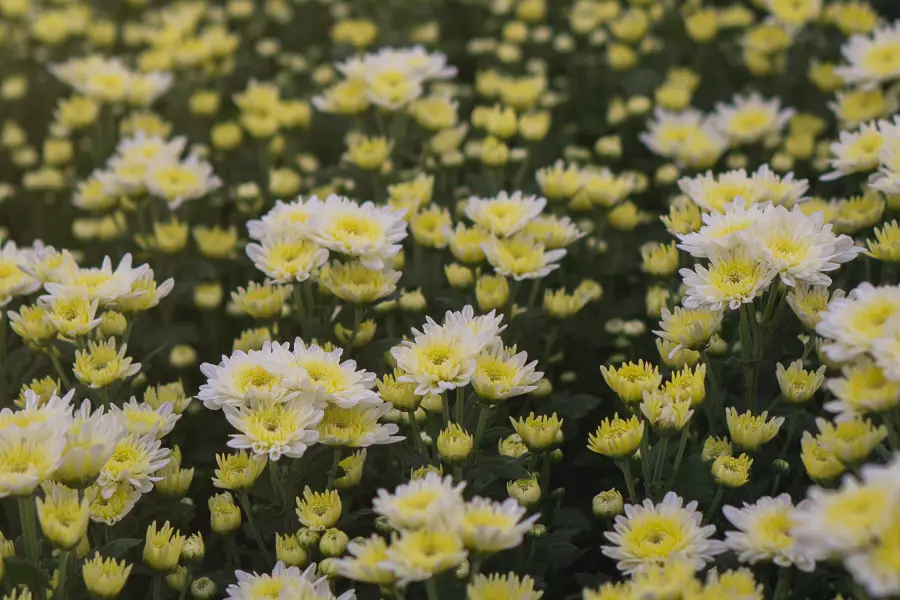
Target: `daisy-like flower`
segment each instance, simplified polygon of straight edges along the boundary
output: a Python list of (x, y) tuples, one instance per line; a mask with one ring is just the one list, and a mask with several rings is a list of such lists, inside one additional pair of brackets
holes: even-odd
[(884, 372), (886, 376), (895, 382), (900, 382), (900, 316), (896, 315), (888, 320), (883, 330), (883, 335), (877, 339), (872, 343), (873, 353), (877, 364)]
[(240, 570), (235, 571), (236, 583), (226, 587), (226, 600), (259, 600), (263, 598), (302, 598), (312, 600), (355, 600), (355, 594), (352, 590), (335, 597), (332, 593), (328, 582), (328, 578), (317, 574), (317, 565), (313, 562), (303, 571), (294, 566), (289, 567), (279, 560), (270, 574), (248, 573)]
[(694, 412), (691, 408), (692, 404), (690, 398), (680, 398), (671, 396), (661, 391), (646, 391), (643, 395), (643, 400), (640, 404), (640, 410), (654, 429), (662, 435), (669, 435), (682, 429), (690, 420)]
[(395, 536), (387, 550), (387, 564), (401, 582), (423, 581), (443, 572), (456, 567), (465, 560), (467, 553), (462, 540), (456, 532), (445, 528), (437, 529), (420, 529), (412, 531), (405, 531)]
[(763, 164), (757, 171), (752, 174), (751, 179), (760, 196), (759, 202), (769, 202), (775, 205), (790, 207), (805, 200), (804, 195), (810, 186), (807, 179), (795, 180), (792, 172), (781, 177), (771, 169), (768, 164)]
[(494, 574), (487, 575), (479, 574), (475, 576), (467, 587), (467, 600), (495, 600), (499, 599), (516, 600), (541, 600), (543, 592), (534, 589), (535, 583), (529, 576), (520, 577), (512, 572), (504, 575)]
[(247, 220), (247, 228), (250, 238), (261, 242), (268, 239), (303, 239), (309, 236), (310, 228), (310, 217), (315, 213), (321, 210), (322, 204), (318, 197), (313, 195), (305, 198), (301, 196), (287, 204), (281, 200), (276, 200), (275, 206), (259, 219)]
[(874, 597), (881, 598), (893, 597), (900, 594), (900, 574), (896, 567), (897, 558), (900, 554), (900, 520), (895, 515), (882, 531), (876, 543), (862, 552), (852, 554), (844, 558), (844, 566), (851, 574), (856, 582), (862, 585)]
[(837, 142), (831, 143), (830, 148), (832, 157), (828, 161), (833, 170), (819, 177), (821, 181), (830, 181), (853, 173), (874, 171), (878, 168), (880, 155), (884, 145), (884, 138), (876, 123), (868, 123), (862, 125), (859, 130), (855, 132), (841, 131)]
[(267, 237), (261, 244), (253, 243), (247, 245), (246, 252), (256, 267), (272, 281), (278, 283), (303, 282), (310, 278), (328, 259), (328, 251), (311, 240), (292, 237)]
[(825, 379), (826, 366), (822, 365), (815, 371), (808, 371), (803, 368), (803, 361), (799, 359), (791, 363), (786, 369), (780, 362), (776, 366), (776, 376), (782, 396), (789, 402), (799, 404), (809, 401), (821, 386)]
[[(51, 246), (45, 244), (40, 240), (35, 240), (30, 249), (21, 251), (20, 257), (24, 261), (19, 264), (19, 268), (42, 284), (58, 280), (62, 273), (67, 270), (77, 269), (77, 263), (71, 253), (67, 250), (58, 251)], [(4, 252), (0, 250), (0, 257)]]
[(141, 492), (127, 483), (120, 483), (110, 488), (103, 488), (96, 484), (86, 487), (85, 496), (90, 502), (90, 517), (93, 522), (100, 523), (111, 526), (119, 522), (128, 515), (142, 496)]
[(244, 313), (256, 318), (272, 318), (281, 314), (286, 300), (291, 294), (291, 287), (286, 285), (265, 284), (261, 285), (255, 282), (250, 282), (246, 288), (240, 286), (231, 295), (233, 309), (239, 313)]
[(333, 490), (322, 492), (314, 492), (307, 485), (304, 490), (302, 499), (297, 496), (296, 501), (297, 506), (296, 513), (301, 524), (313, 531), (324, 531), (336, 525), (341, 517), (342, 507), (340, 496), (337, 491)]
[(50, 479), (61, 463), (65, 444), (65, 424), (51, 422), (43, 426), (31, 429), (24, 429), (17, 427), (6, 427), (0, 435), (0, 498), (11, 495), (18, 496), (30, 496), (39, 484)]
[(333, 195), (328, 197), (312, 216), (308, 225), (312, 239), (329, 250), (359, 259), (363, 265), (370, 269), (383, 269), (390, 259), (400, 251), (400, 244), (407, 234), (406, 230), (407, 224), (404, 218), (404, 211), (394, 210), (391, 206), (379, 207), (370, 202), (359, 204), (347, 198)]
[(119, 484), (128, 484), (141, 493), (147, 493), (152, 489), (153, 483), (162, 478), (154, 474), (167, 465), (170, 460), (170, 450), (161, 447), (161, 441), (149, 436), (141, 437), (131, 433), (125, 436), (116, 444), (110, 457), (100, 471), (97, 483), (102, 489), (102, 497), (109, 498), (115, 493)]
[(747, 450), (755, 450), (760, 446), (772, 440), (777, 434), (784, 421), (784, 417), (774, 417), (768, 420), (768, 412), (764, 411), (756, 417), (749, 411), (739, 414), (734, 407), (727, 407), (726, 412), (726, 423), (732, 439), (737, 446)]
[(213, 484), (216, 488), (231, 490), (241, 490), (250, 487), (264, 470), (267, 463), (267, 457), (242, 450), (233, 454), (216, 454), (216, 460), (218, 467), (214, 472)]
[(795, 509), (788, 494), (783, 494), (776, 497), (763, 497), (753, 504), (744, 503), (743, 508), (725, 505), (722, 510), (723, 514), (738, 530), (725, 532), (725, 543), (732, 551), (736, 552), (740, 561), (752, 564), (760, 562), (772, 562), (781, 567), (795, 566), (802, 571), (809, 572), (815, 568), (815, 560), (800, 548), (792, 532), (796, 524)]
[(266, 345), (260, 350), (253, 350), (248, 353), (238, 350), (229, 357), (224, 356), (219, 364), (204, 363), (200, 368), (207, 380), (200, 388), (197, 398), (202, 401), (206, 408), (216, 410), (225, 406), (241, 406), (254, 399), (289, 400), (298, 394), (289, 389), (289, 383), (284, 380), (282, 365), (276, 360), (272, 345)]
[(840, 489), (830, 490), (815, 486), (808, 489), (806, 502), (795, 510), (794, 517), (796, 522), (793, 534), (805, 553), (817, 558), (821, 558), (852, 553), (868, 546), (879, 537), (886, 525), (890, 523), (895, 515), (900, 492), (895, 479), (881, 469), (864, 468), (862, 480), (848, 475), (843, 478)]
[(765, 291), (778, 272), (773, 268), (758, 261), (745, 248), (737, 248), (730, 251), (712, 255), (709, 268), (697, 264), (694, 270), (681, 269), (680, 273), (687, 288), (683, 303), (686, 308), (706, 307), (712, 310), (719, 311), (727, 307), (734, 311), (743, 304), (751, 302)]
[(126, 433), (125, 429), (114, 415), (107, 413), (101, 407), (92, 413), (90, 400), (85, 399), (75, 413), (73, 420), (67, 425), (62, 461), (55, 473), (54, 478), (68, 485), (75, 485), (93, 481), (110, 458), (116, 447)]
[[(458, 327), (466, 328), (475, 336), (474, 343), (479, 351), (488, 347), (494, 347), (501, 343), (499, 334), (506, 329), (506, 325), (501, 325), (504, 315), (493, 310), (483, 315), (475, 316), (474, 308), (470, 305), (466, 305), (460, 311), (445, 311), (443, 328), (451, 329)], [(422, 328), (426, 333), (430, 330), (440, 328), (426, 316), (426, 325)]]
[(70, 390), (67, 394), (58, 397), (55, 387), (46, 399), (41, 397), (33, 389), (25, 389), (24, 394), (24, 404), (19, 411), (7, 407), (0, 410), (0, 431), (9, 428), (16, 428), (27, 431), (50, 427), (66, 427), (71, 421), (71, 415), (72, 411), (71, 402), (74, 396), (74, 390)]
[(384, 489), (379, 489), (373, 503), (373, 508), (376, 513), (386, 518), (391, 527), (396, 530), (415, 530), (425, 527), (451, 526), (455, 527), (461, 517), (464, 506), (462, 491), (465, 486), (465, 481), (454, 486), (452, 478), (448, 476), (442, 479), (438, 473), (431, 471), (424, 477), (399, 486), (391, 494)]
[(814, 285), (830, 285), (831, 279), (823, 273), (835, 270), (842, 264), (854, 259), (864, 249), (855, 245), (853, 239), (845, 235), (836, 236), (832, 231), (832, 226), (824, 223), (824, 215), (819, 212), (807, 216), (798, 208), (789, 211), (784, 206), (769, 206), (765, 208), (758, 221), (750, 228), (741, 233), (751, 254), (764, 264), (776, 270), (784, 284), (794, 286), (799, 281)]
[(367, 405), (380, 404), (380, 400), (375, 390), (375, 374), (362, 369), (358, 370), (356, 361), (351, 360), (341, 361), (343, 350), (338, 348), (329, 352), (316, 344), (308, 345), (299, 337), (295, 339), (292, 353), (287, 350), (287, 344), (277, 347), (275, 356), (281, 367), (286, 381), (293, 389), (299, 389), (316, 394), (318, 398), (342, 408), (351, 408), (360, 404)]
[(523, 519), (527, 511), (514, 498), (508, 498), (502, 503), (479, 497), (475, 497), (465, 505), (460, 521), (460, 532), (466, 547), (473, 551), (481, 553), (493, 553), (518, 546), (534, 523), (539, 519), (540, 515), (536, 515)]
[(484, 343), (468, 326), (454, 323), (449, 326), (440, 327), (429, 318), (422, 332), (413, 329), (414, 337), (413, 341), (406, 341), (391, 350), (391, 354), (400, 369), (406, 373), (397, 381), (417, 384), (416, 395), (440, 394), (447, 390), (467, 386), (477, 367), (476, 355), (483, 347)]
[(528, 393), (537, 388), (536, 384), (544, 374), (535, 370), (538, 361), (527, 362), (527, 352), (516, 352), (516, 347), (507, 348), (497, 345), (487, 349), (476, 357), (476, 368), (472, 378), (472, 384), (479, 397), (492, 402), (500, 401), (516, 396)]
[(631, 574), (639, 571), (644, 567), (660, 564), (669, 559), (680, 559), (686, 561), (696, 570), (700, 570), (717, 555), (725, 551), (726, 547), (722, 542), (710, 539), (715, 532), (715, 525), (701, 526), (702, 514), (697, 509), (697, 501), (684, 505), (682, 497), (671, 491), (666, 494), (661, 503), (655, 504), (647, 498), (642, 505), (625, 504), (624, 514), (616, 517), (613, 530), (604, 534), (611, 544), (601, 547), (603, 554), (617, 561), (617, 566), (622, 573)]
[(468, 218), (497, 237), (509, 237), (521, 231), (525, 226), (539, 215), (546, 205), (546, 201), (543, 197), (525, 196), (517, 190), (511, 194), (501, 190), (495, 197), (490, 198), (470, 197), (465, 207), (465, 213)]
[(105, 342), (89, 342), (86, 349), (76, 351), (73, 371), (78, 380), (94, 389), (103, 388), (117, 381), (123, 381), (131, 377), (140, 371), (141, 363), (133, 363), (131, 358), (125, 356), (128, 344), (123, 344), (117, 351), (115, 338), (111, 337)]
[(341, 408), (335, 405), (326, 406), (322, 420), (318, 423), (317, 428), (320, 443), (333, 446), (364, 447), (379, 444), (388, 444), (403, 440), (404, 436), (394, 435), (400, 430), (396, 424), (390, 423), (382, 424), (377, 421), (391, 410), (392, 406), (387, 402), (377, 405), (369, 405), (359, 404), (350, 408)]
[(160, 300), (168, 296), (174, 287), (174, 279), (170, 278), (157, 285), (152, 269), (147, 269), (131, 283), (131, 293), (119, 298), (113, 305), (117, 311), (128, 314), (146, 311), (158, 305)]
[(832, 341), (825, 348), (825, 353), (832, 361), (847, 361), (867, 352), (871, 352), (875, 341), (883, 337), (888, 320), (900, 311), (900, 286), (884, 286), (876, 287), (865, 281), (843, 298), (833, 299), (826, 310), (821, 315), (820, 321), (816, 327), (816, 333)]
[(333, 565), (337, 573), (346, 578), (356, 581), (381, 585), (383, 586), (392, 584), (396, 578), (393, 572), (386, 564), (388, 545), (384, 538), (377, 535), (362, 540), (351, 541), (346, 548), (349, 555), (334, 560)]
[(695, 257), (708, 258), (712, 255), (730, 250), (743, 242), (741, 233), (752, 229), (761, 218), (764, 212), (758, 204), (748, 204), (742, 196), (738, 196), (733, 201), (727, 202), (723, 206), (723, 212), (709, 212), (702, 215), (703, 226), (699, 231), (677, 236), (680, 241), (677, 247), (687, 252)]
[(160, 440), (170, 433), (181, 416), (175, 413), (172, 404), (167, 401), (157, 408), (143, 402), (138, 402), (134, 396), (120, 407), (114, 404), (110, 406), (110, 413), (128, 433), (135, 434), (139, 436), (150, 436)]
[(710, 170), (704, 174), (693, 177), (685, 177), (678, 180), (678, 185), (681, 191), (695, 204), (705, 211), (719, 213), (724, 212), (727, 205), (739, 198), (743, 198), (746, 205), (756, 204), (762, 199), (763, 191), (747, 174), (744, 168), (715, 175)]
[(147, 170), (146, 179), (146, 186), (149, 192), (165, 201), (171, 210), (177, 210), (184, 202), (201, 198), (216, 190), (222, 186), (222, 180), (213, 174), (213, 169), (211, 164), (192, 154), (182, 161), (168, 164), (154, 164)]
[(638, 402), (642, 400), (644, 392), (655, 391), (662, 382), (662, 377), (659, 373), (658, 367), (640, 359), (637, 363), (624, 363), (618, 368), (610, 366), (601, 366), (600, 369), (605, 381), (614, 392), (626, 403)]
[(854, 35), (841, 47), (841, 54), (849, 65), (835, 68), (835, 72), (848, 84), (861, 84), (868, 87), (900, 78), (900, 21), (873, 31), (872, 36)]
[(555, 215), (537, 216), (527, 223), (523, 230), (524, 234), (543, 244), (546, 249), (551, 250), (565, 248), (586, 235), (569, 217), (559, 217)]
[(97, 300), (101, 307), (111, 304), (127, 296), (135, 295), (131, 287), (135, 281), (149, 270), (150, 266), (145, 264), (132, 268), (132, 254), (125, 254), (114, 271), (110, 257), (105, 257), (100, 268), (84, 268), (68, 269), (61, 271), (59, 280), (55, 283), (46, 283), (45, 288), (49, 296), (42, 296), (42, 301), (48, 303), (52, 302), (52, 297), (69, 291), (80, 290), (85, 292), (91, 301)]
[(888, 435), (888, 430), (884, 425), (876, 426), (870, 421), (857, 417), (832, 424), (821, 418), (816, 418), (816, 425), (819, 431), (817, 439), (822, 448), (836, 456), (842, 463), (851, 465), (860, 463), (866, 459), (872, 452)]
[(697, 348), (704, 344), (719, 330), (723, 316), (722, 312), (703, 307), (688, 309), (676, 306), (671, 313), (667, 308), (663, 308), (661, 312), (660, 330), (652, 332), (662, 339), (677, 345), (673, 354), (682, 348)]
[(712, 118), (707, 118), (697, 109), (690, 109), (680, 112), (670, 112), (657, 107), (652, 118), (647, 123), (648, 131), (639, 134), (640, 141), (657, 155), (674, 159), (678, 164), (698, 168), (710, 168), (728, 148), (728, 138), (720, 132)]
[(357, 262), (342, 263), (332, 262), (321, 267), (318, 281), (319, 285), (338, 298), (356, 304), (366, 304), (375, 302), (393, 293), (401, 276), (401, 272), (388, 269), (381, 270), (368, 268)]
[(792, 109), (781, 109), (781, 101), (778, 97), (768, 100), (756, 93), (752, 93), (746, 96), (736, 95), (732, 104), (717, 103), (715, 117), (716, 126), (730, 139), (733, 144), (746, 144), (756, 142), (769, 135), (780, 133), (788, 121), (796, 112)]
[(615, 459), (619, 459), (632, 456), (638, 449), (643, 438), (645, 425), (635, 415), (626, 420), (619, 418), (617, 412), (612, 419), (607, 418), (602, 421), (595, 433), (589, 435), (588, 450)]
[[(887, 411), (900, 404), (900, 381), (888, 379), (884, 370), (870, 358), (864, 357), (842, 367), (842, 377), (829, 379), (827, 387), (836, 398), (822, 405), (826, 410), (836, 414), (836, 421), (840, 422), (871, 413), (879, 413)], [(876, 348), (876, 356), (880, 358)]]
[(302, 399), (295, 398), (285, 401), (281, 401), (266, 397), (253, 397), (244, 405), (239, 406), (227, 405), (223, 406), (227, 421), (240, 433), (232, 434), (227, 446), (238, 449), (249, 449), (257, 455), (267, 455), (270, 460), (277, 461), (282, 455), (294, 458), (302, 457), (308, 447), (319, 440), (319, 434), (315, 428), (323, 418), (323, 411), (315, 405)]
[(543, 244), (526, 235), (519, 234), (505, 239), (491, 238), (483, 244), (482, 248), (488, 261), (497, 273), (512, 278), (517, 281), (528, 279), (540, 279), (559, 267), (558, 261), (566, 255), (566, 249), (546, 250)]
[[(786, 300), (789, 306), (800, 321), (807, 329), (814, 330), (821, 319), (822, 314), (829, 306), (829, 291), (827, 286), (811, 286), (804, 283), (798, 283), (786, 294)], [(840, 290), (833, 290), (831, 297), (831, 301), (844, 297), (844, 292)]]

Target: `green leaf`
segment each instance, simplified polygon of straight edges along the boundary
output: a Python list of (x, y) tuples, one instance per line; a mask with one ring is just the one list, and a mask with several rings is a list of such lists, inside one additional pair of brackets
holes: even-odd
[(480, 460), (472, 471), (471, 474), (475, 489), (479, 490), (484, 488), (497, 479), (515, 480), (530, 478), (530, 474), (523, 464), (522, 457), (518, 458), (514, 458), (502, 456), (491, 456)]
[(105, 545), (98, 550), (101, 556), (106, 557), (110, 557), (118, 559), (123, 557), (128, 550), (141, 544), (143, 540), (135, 538), (119, 538)]
[(4, 571), (3, 582), (10, 586), (23, 585), (33, 590), (42, 590), (47, 588), (50, 582), (50, 578), (45, 571), (31, 561), (15, 556), (11, 556), (3, 559), (4, 563)]
[(561, 393), (552, 397), (547, 401), (540, 405), (541, 412), (545, 414), (557, 413), (560, 418), (576, 420), (586, 415), (599, 406), (602, 400), (600, 397), (587, 394), (573, 394)]

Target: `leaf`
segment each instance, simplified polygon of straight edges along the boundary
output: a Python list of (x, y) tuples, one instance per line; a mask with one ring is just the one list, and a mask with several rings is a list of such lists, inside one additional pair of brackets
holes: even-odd
[(110, 557), (118, 559), (123, 557), (128, 550), (140, 544), (144, 541), (137, 538), (120, 538), (108, 543), (99, 549), (98, 551), (103, 558)]
[(548, 414), (555, 412), (560, 417), (566, 419), (576, 420), (586, 415), (599, 406), (602, 400), (600, 397), (587, 394), (572, 394), (563, 393), (556, 395), (540, 405), (541, 413)]
[(472, 471), (471, 474), (475, 489), (482, 489), (486, 487), (495, 480), (500, 478), (508, 480), (529, 479), (531, 475), (522, 463), (522, 457), (518, 458), (514, 458), (502, 456), (491, 456), (480, 460)]
[(23, 585), (33, 590), (39, 590), (46, 589), (50, 583), (50, 579), (43, 569), (30, 561), (16, 556), (10, 556), (3, 559), (4, 565), (4, 573), (3, 582), (10, 586)]

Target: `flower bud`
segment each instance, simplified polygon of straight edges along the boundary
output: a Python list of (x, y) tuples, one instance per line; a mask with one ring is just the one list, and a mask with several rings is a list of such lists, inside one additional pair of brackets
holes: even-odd
[(217, 591), (217, 587), (214, 581), (208, 577), (202, 577), (193, 581), (190, 586), (190, 592), (192, 597), (197, 600), (210, 600), (215, 597)]
[(186, 539), (181, 552), (181, 559), (185, 561), (199, 561), (203, 559), (205, 555), (205, 545), (201, 533), (195, 533)]
[(470, 564), (468, 560), (464, 559), (458, 566), (455, 571), (455, 575), (459, 580), (468, 579), (471, 568)]
[(622, 513), (624, 505), (624, 501), (621, 493), (615, 489), (611, 489), (595, 495), (592, 502), (592, 509), (595, 516), (602, 519), (610, 519)]
[(309, 548), (318, 544), (321, 537), (321, 533), (305, 527), (303, 527), (294, 534), (297, 538), (297, 542), (304, 548)]
[(507, 491), (510, 497), (514, 498), (523, 506), (530, 506), (538, 502), (541, 497), (541, 489), (535, 477), (528, 479), (520, 479), (507, 483)]
[(225, 492), (212, 496), (208, 501), (209, 506), (211, 527), (214, 532), (220, 534), (227, 534), (233, 531), (239, 527), (241, 523), (241, 513), (239, 508), (235, 505), (231, 493)]
[(336, 557), (341, 555), (345, 552), (349, 539), (348, 535), (339, 529), (331, 528), (324, 532), (319, 544), (319, 548), (323, 555), (327, 557)]
[(165, 578), (166, 583), (173, 590), (179, 592), (183, 590), (188, 586), (189, 576), (187, 569), (183, 566), (179, 565), (169, 574)]
[(308, 553), (304, 547), (299, 542), (296, 534), (286, 534), (284, 535), (276, 534), (276, 556), (277, 560), (282, 562), (289, 566), (303, 567), (308, 563), (309, 559)]
[(472, 450), (474, 443), (474, 438), (457, 423), (451, 423), (438, 435), (437, 444), (438, 451), (442, 459), (448, 462), (461, 462), (467, 459)]

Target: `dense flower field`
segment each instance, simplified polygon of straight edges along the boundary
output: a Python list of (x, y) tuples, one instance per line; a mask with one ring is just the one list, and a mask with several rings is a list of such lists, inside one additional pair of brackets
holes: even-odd
[(900, 6), (893, 0), (119, 0), (0, 0), (0, 593), (5, 600), (141, 599), (340, 600), (379, 598), (445, 600), (748, 600), (900, 598)]

